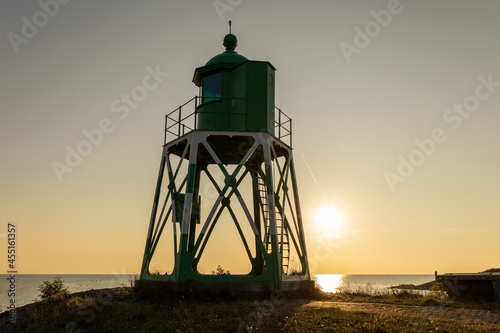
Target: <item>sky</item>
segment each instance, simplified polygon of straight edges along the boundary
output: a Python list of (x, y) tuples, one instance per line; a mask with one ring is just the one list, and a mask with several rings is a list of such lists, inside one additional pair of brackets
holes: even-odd
[[(293, 119), (293, 145), (306, 239), (313, 274), (427, 274), (453, 272), (476, 272), (498, 266), (500, 226), (500, 156), (498, 152), (500, 116), (500, 46), (498, 42), (500, 2), (483, 0), (298, 1), (228, 0), (204, 1), (58, 0), (22, 1), (4, 0), (0, 5), (0, 251), (7, 251), (7, 224), (16, 224), (17, 273), (32, 274), (134, 273), (140, 270), (162, 148), (164, 115), (193, 97), (198, 91), (192, 82), (193, 70), (224, 50), (221, 42), (228, 30), (228, 19), (239, 42), (236, 51), (252, 60), (270, 61), (276, 69), (276, 104)], [(316, 216), (325, 207), (336, 213), (333, 234), (325, 238), (325, 225)], [(149, 86), (138, 102), (124, 100), (137, 86)], [(87, 156), (67, 157), (78, 148)], [(82, 143), (94, 133), (92, 145)], [(4, 272), (8, 271), (6, 259), (1, 266)], [(231, 270), (239, 263), (229, 263)]]

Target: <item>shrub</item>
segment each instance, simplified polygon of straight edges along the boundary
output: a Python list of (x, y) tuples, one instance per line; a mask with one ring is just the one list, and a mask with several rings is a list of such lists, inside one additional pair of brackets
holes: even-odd
[(444, 290), (442, 283), (435, 283), (430, 289), (430, 296), (439, 301), (443, 301), (447, 299), (448, 299), (448, 295)]
[(39, 287), (40, 294), (38, 295), (44, 300), (57, 300), (65, 298), (69, 295), (69, 291), (67, 287), (65, 287), (61, 277), (60, 276), (56, 276), (53, 282), (48, 281), (44, 281)]
[(418, 291), (411, 289), (393, 289), (392, 292), (393, 296), (399, 299), (413, 299), (422, 297), (421, 293), (418, 292)]
[(69, 310), (72, 311), (73, 311), (81, 307), (85, 302), (80, 296), (74, 296), (66, 301), (66, 304)]
[(230, 271), (228, 270), (224, 270), (221, 265), (218, 265), (216, 271), (212, 271), (212, 274), (215, 275), (230, 275)]

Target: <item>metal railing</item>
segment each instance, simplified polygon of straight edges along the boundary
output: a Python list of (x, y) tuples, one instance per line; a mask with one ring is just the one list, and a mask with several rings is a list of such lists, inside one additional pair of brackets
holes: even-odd
[[(164, 144), (170, 141), (197, 129), (198, 111), (198, 106), (201, 105), (202, 97), (196, 96), (169, 113), (165, 115)], [(280, 140), (288, 138), (288, 142), (289, 146), (292, 146), (292, 119), (285, 114), (281, 109), (275, 107), (276, 112), (275, 113), (275, 136)], [(236, 98), (228, 98), (232, 100)], [(192, 106), (187, 105), (192, 103)]]
[(275, 110), (277, 110), (277, 116), (275, 111), (275, 134), (279, 139), (283, 141), (282, 139), (288, 137), (289, 145), (291, 148), (292, 146), (292, 119), (286, 115), (283, 111), (275, 106)]
[[(174, 136), (174, 139), (179, 137), (191, 131), (196, 129), (197, 121), (197, 109), (199, 96), (196, 96), (191, 99), (171, 112), (165, 115), (164, 145), (167, 143), (167, 138), (169, 134)], [(186, 115), (186, 111), (183, 117), (182, 112), (184, 107), (194, 101), (194, 110)]]

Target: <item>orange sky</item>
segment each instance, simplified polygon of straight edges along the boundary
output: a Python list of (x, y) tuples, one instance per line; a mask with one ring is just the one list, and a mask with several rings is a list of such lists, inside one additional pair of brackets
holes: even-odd
[[(474, 272), (497, 266), (500, 209), (497, 201), (500, 193), (499, 159), (500, 92), (499, 47), (495, 44), (500, 4), (494, 1), (346, 1), (272, 1), (234, 2), (224, 11), (210, 2), (190, 1), (174, 4), (155, 2), (73, 2), (59, 6), (56, 14), (38, 23), (37, 33), (22, 25), (44, 17), (38, 2), (0, 4), (0, 64), (1, 74), (0, 145), (1, 158), (0, 196), (0, 243), (6, 253), (6, 230), (9, 220), (18, 225), (18, 269), (20, 273), (132, 273), (140, 269), (161, 153), (164, 115), (193, 97), (198, 91), (191, 81), (194, 69), (223, 50), (221, 43), (230, 18), (239, 42), (237, 51), (252, 60), (270, 61), (276, 68), (276, 104), (293, 118), (295, 159), (312, 273), (393, 273)], [(97, 128), (104, 133), (80, 160), (67, 163), (68, 149), (77, 149), (88, 133)], [(316, 214), (322, 207), (334, 207), (343, 216), (335, 229), (325, 234), (326, 226), (316, 222)], [(153, 70), (164, 74), (149, 82), (147, 96), (133, 104), (124, 104), (123, 96), (135, 90)], [(223, 251), (227, 270), (243, 269), (231, 252)], [(59, 175), (54, 170), (55, 161), (72, 169)], [(206, 261), (206, 270), (215, 269), (219, 256)], [(117, 112), (117, 105), (129, 107)]]

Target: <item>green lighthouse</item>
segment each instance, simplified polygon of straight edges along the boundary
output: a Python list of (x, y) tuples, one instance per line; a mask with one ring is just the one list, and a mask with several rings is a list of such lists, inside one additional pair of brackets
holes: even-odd
[[(275, 69), (269, 62), (249, 60), (236, 52), (237, 37), (230, 33), (223, 40), (224, 52), (212, 58), (204, 65), (195, 69), (193, 82), (199, 89), (199, 94), (165, 116), (165, 135), (157, 183), (138, 286), (147, 290), (177, 292), (207, 290), (217, 293), (250, 293), (265, 294), (315, 288), (310, 275), (291, 144), (292, 134), (292, 121), (275, 104)], [(217, 272), (205, 273), (200, 265), (215, 230), (223, 228), (228, 222), (237, 232), (237, 239), (250, 263), (249, 272), (242, 274), (231, 274), (221, 269)], [(230, 255), (234, 239), (226, 239), (220, 244)], [(164, 271), (156, 271), (152, 263), (167, 267)]]

